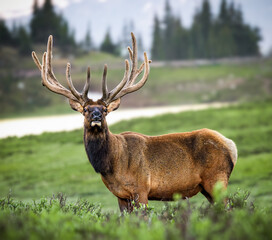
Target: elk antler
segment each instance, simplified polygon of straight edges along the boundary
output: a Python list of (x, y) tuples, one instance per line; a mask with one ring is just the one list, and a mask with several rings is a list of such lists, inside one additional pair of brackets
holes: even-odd
[(70, 63), (67, 63), (66, 73), (66, 77), (68, 84), (70, 90), (69, 90), (60, 84), (58, 80), (57, 80), (53, 71), (51, 61), (52, 63), (52, 54), (53, 38), (51, 34), (48, 39), (47, 47), (47, 51), (43, 54), (42, 61), (42, 65), (40, 62), (35, 52), (33, 50), (32, 55), (32, 57), (35, 63), (41, 72), (42, 80), (42, 84), (46, 87), (51, 91), (64, 96), (81, 104), (82, 105), (89, 100), (88, 95), (89, 88), (90, 84), (90, 68), (88, 68), (87, 73), (87, 79), (82, 93), (78, 92), (73, 85), (70, 72), (71, 67)]
[[(137, 50), (136, 39), (133, 33), (131, 33), (132, 41), (132, 51), (130, 47), (128, 47), (129, 54), (132, 65), (131, 71), (129, 75), (129, 63), (127, 59), (125, 61), (125, 72), (124, 76), (122, 80), (114, 89), (109, 92), (108, 93), (106, 77), (107, 73), (107, 65), (104, 66), (104, 70), (102, 84), (102, 89), (103, 95), (101, 99), (107, 106), (110, 102), (111, 102), (120, 98), (129, 93), (136, 91), (142, 87), (146, 82), (147, 81), (150, 69), (148, 64), (152, 62), (148, 58), (146, 52), (144, 52), (144, 61), (139, 68), (138, 70), (137, 65), (138, 65), (137, 56)], [(144, 74), (142, 78), (138, 83), (134, 84), (135, 80), (142, 72), (144, 68)]]
[[(113, 101), (118, 99), (129, 93), (136, 91), (142, 87), (148, 79), (149, 71), (149, 64), (152, 60), (148, 60), (146, 52), (144, 52), (144, 61), (138, 69), (137, 66), (137, 49), (135, 36), (131, 32), (132, 40), (132, 49), (128, 47), (129, 54), (132, 65), (130, 73), (129, 72), (130, 69), (129, 62), (126, 58), (125, 63), (125, 71), (124, 76), (121, 82), (112, 90), (108, 93), (106, 75), (107, 77), (107, 65), (104, 66), (104, 69), (102, 83), (102, 90), (103, 94), (101, 99), (107, 106)], [(51, 34), (48, 39), (47, 47), (47, 51), (43, 55), (41, 64), (35, 52), (32, 52), (32, 57), (35, 63), (41, 72), (42, 80), (42, 84), (46, 87), (51, 91), (64, 96), (70, 99), (79, 103), (83, 106), (86, 102), (90, 100), (88, 97), (88, 93), (90, 85), (90, 68), (88, 68), (87, 73), (87, 79), (81, 94), (75, 88), (72, 82), (71, 75), (70, 71), (71, 67), (70, 63), (67, 63), (66, 74), (66, 78), (70, 90), (61, 85), (56, 78), (52, 68), (52, 56), (53, 38)], [(144, 73), (142, 78), (138, 83), (134, 84), (135, 80), (141, 73), (145, 68)]]

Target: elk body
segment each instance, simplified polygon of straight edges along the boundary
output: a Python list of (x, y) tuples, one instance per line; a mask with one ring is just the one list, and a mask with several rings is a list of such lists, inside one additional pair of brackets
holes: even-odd
[[(133, 211), (132, 201), (138, 204), (147, 204), (149, 200), (172, 200), (173, 194), (178, 193), (184, 197), (191, 197), (200, 192), (211, 202), (213, 202), (213, 187), (218, 181), (222, 182), (223, 186), (227, 187), (229, 178), (237, 159), (237, 150), (234, 142), (215, 131), (207, 129), (196, 130), (192, 132), (168, 134), (159, 136), (147, 136), (139, 133), (129, 132), (118, 134), (112, 134), (107, 126), (106, 115), (120, 107), (120, 98), (127, 94), (138, 90), (144, 85), (148, 78), (150, 61), (144, 52), (144, 62), (138, 69), (137, 62), (137, 52), (136, 39), (132, 33), (132, 49), (128, 47), (132, 67), (130, 68), (128, 60), (125, 60), (125, 71), (124, 78), (112, 91), (108, 91), (106, 82), (107, 66), (104, 67), (102, 86), (103, 97), (95, 102), (87, 97), (90, 84), (90, 68), (87, 72), (87, 81), (81, 94), (73, 86), (70, 74), (70, 63), (67, 64), (66, 76), (69, 90), (61, 85), (54, 75), (51, 64), (52, 56), (52, 36), (48, 38), (47, 52), (44, 53), (41, 64), (34, 51), (32, 54), (34, 61), (41, 72), (43, 85), (53, 92), (63, 95), (68, 98), (72, 109), (84, 114), (84, 144), (88, 158), (96, 172), (101, 174), (102, 180), (106, 186), (118, 199), (120, 210)], [(136, 79), (144, 69), (143, 78), (136, 83)]]

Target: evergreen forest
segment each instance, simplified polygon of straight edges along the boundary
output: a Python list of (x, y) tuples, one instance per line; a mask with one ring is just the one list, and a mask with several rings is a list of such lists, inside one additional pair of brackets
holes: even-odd
[[(165, 2), (163, 19), (159, 19), (157, 15), (154, 16), (152, 31), (151, 55), (153, 60), (203, 59), (211, 59), (231, 57), (259, 56), (260, 52), (258, 44), (261, 39), (261, 35), (260, 30), (256, 27), (251, 26), (245, 22), (241, 7), (236, 5), (232, 2), (221, 0), (220, 8), (216, 16), (212, 15), (210, 0), (203, 0), (199, 9), (196, 9), (191, 26), (188, 28), (184, 27), (182, 21), (182, 16), (174, 16), (171, 6), (170, 1), (166, 0)], [(31, 20), (28, 26), (18, 25), (14, 24), (10, 30), (3, 19), (0, 20), (0, 48), (8, 46), (18, 49), (20, 55), (29, 55), (32, 49), (38, 44), (44, 43), (50, 34), (54, 36), (55, 41), (55, 45), (59, 47), (62, 53), (71, 53), (73, 54), (84, 51), (89, 51), (95, 49), (115, 55), (120, 55), (127, 36), (121, 36), (119, 42), (114, 42), (111, 36), (110, 27), (105, 33), (105, 37), (96, 49), (93, 43), (90, 28), (88, 27), (85, 38), (80, 42), (77, 43), (75, 39), (75, 31), (69, 27), (69, 24), (63, 16), (55, 11), (52, 0), (45, 0), (41, 7), (38, 6), (38, 1), (34, 0)], [(135, 30), (132, 22), (133, 29), (128, 29), (128, 32)], [(129, 27), (124, 23), (123, 29)], [(139, 39), (142, 41), (140, 35)]]

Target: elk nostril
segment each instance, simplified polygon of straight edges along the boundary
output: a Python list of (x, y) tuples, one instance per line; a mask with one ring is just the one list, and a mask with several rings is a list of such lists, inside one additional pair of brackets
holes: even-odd
[(92, 117), (94, 121), (101, 121), (101, 119), (102, 115), (101, 112), (97, 111), (95, 111), (92, 113)]
[(93, 119), (95, 121), (100, 121), (101, 119), (101, 117), (99, 116), (94, 116)]
[(103, 115), (99, 112), (94, 112), (92, 113), (93, 117), (101, 117)]

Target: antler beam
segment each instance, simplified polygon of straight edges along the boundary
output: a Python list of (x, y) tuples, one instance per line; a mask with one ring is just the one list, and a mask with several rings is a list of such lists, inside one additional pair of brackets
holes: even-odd
[[(152, 61), (148, 59), (146, 52), (144, 52), (144, 61), (139, 68), (140, 69), (137, 68), (138, 64), (137, 57), (137, 48), (136, 39), (133, 33), (131, 33), (132, 41), (132, 49), (128, 46), (128, 50), (132, 66), (129, 74), (129, 70), (130, 68), (128, 60), (125, 60), (125, 67), (126, 65), (124, 77), (121, 82), (112, 90), (108, 93), (107, 86), (106, 76), (107, 72), (107, 67), (105, 64), (102, 85), (102, 89), (103, 95), (101, 99), (103, 101), (108, 105), (111, 102), (120, 98), (129, 93), (136, 91), (142, 87), (146, 82), (148, 78), (149, 73), (150, 69), (149, 64)], [(144, 68), (144, 74), (141, 80), (136, 84), (133, 83), (142, 72)]]
[[(101, 100), (107, 105), (129, 93), (136, 91), (142, 87), (145, 83), (147, 81), (150, 69), (148, 64), (152, 62), (148, 58), (146, 52), (144, 54), (144, 61), (138, 69), (137, 50), (136, 39), (133, 33), (131, 33), (132, 41), (132, 49), (128, 46), (128, 50), (132, 66), (130, 72), (130, 65), (127, 59), (125, 61), (125, 71), (124, 76), (122, 80), (114, 89), (109, 92), (107, 86), (107, 65), (104, 66), (103, 76), (102, 81), (102, 92), (103, 94)], [(66, 72), (66, 78), (69, 88), (69, 90), (60, 84), (55, 75), (53, 71), (52, 64), (52, 58), (53, 38), (51, 34), (48, 39), (47, 47), (47, 51), (43, 55), (41, 64), (35, 52), (33, 50), (32, 55), (33, 59), (38, 68), (41, 72), (42, 80), (42, 84), (46, 87), (51, 91), (64, 96), (70, 99), (79, 103), (83, 106), (86, 102), (90, 100), (88, 97), (88, 93), (90, 85), (90, 68), (88, 68), (87, 73), (87, 79), (81, 94), (75, 88), (72, 81), (71, 74), (71, 67), (70, 63), (67, 63)], [(142, 73), (144, 68), (144, 73), (142, 79), (138, 83), (134, 84), (138, 76)]]
[(70, 72), (71, 67), (70, 63), (67, 63), (66, 73), (66, 77), (68, 84), (70, 90), (61, 85), (55, 76), (55, 75), (52, 68), (52, 56), (53, 38), (51, 34), (48, 39), (47, 47), (47, 51), (43, 54), (42, 61), (42, 65), (40, 62), (35, 52), (33, 50), (32, 55), (32, 57), (39, 70), (41, 71), (42, 81), (43, 86), (47, 87), (49, 90), (56, 93), (64, 96), (74, 101), (78, 102), (82, 105), (87, 101), (89, 100), (88, 95), (89, 88), (90, 84), (90, 68), (88, 68), (87, 73), (87, 78), (86, 83), (83, 89), (83, 93), (82, 94), (77, 91), (73, 85)]

